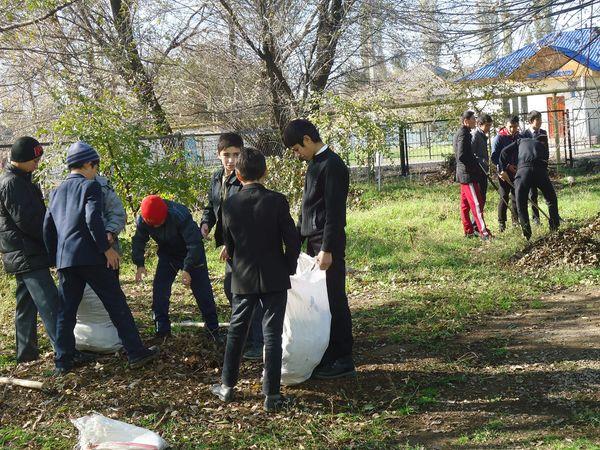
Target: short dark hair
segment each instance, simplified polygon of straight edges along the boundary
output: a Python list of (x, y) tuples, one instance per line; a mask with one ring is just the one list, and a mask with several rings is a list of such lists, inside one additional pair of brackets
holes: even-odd
[(224, 133), (220, 135), (217, 145), (217, 149), (219, 153), (223, 150), (229, 147), (243, 148), (244, 143), (242, 137), (237, 133), (231, 132), (227, 132), (229, 133)]
[(314, 142), (321, 142), (321, 138), (319, 132), (313, 123), (306, 119), (294, 119), (286, 127), (283, 133), (283, 140), (285, 147), (290, 148), (297, 144), (303, 146), (303, 138), (306, 134)]
[(461, 120), (465, 120), (470, 119), (475, 116), (475, 112), (471, 110), (465, 110), (461, 115)]
[(477, 121), (478, 124), (481, 125), (488, 123), (492, 123), (493, 121), (491, 115), (484, 113), (483, 113), (478, 116)]
[(520, 120), (519, 116), (511, 114), (508, 114), (505, 119), (505, 123), (517, 124), (517, 126), (520, 122)]
[(236, 169), (239, 173), (240, 177), (245, 181), (256, 181), (262, 178), (266, 172), (266, 161), (264, 155), (256, 149), (251, 147), (242, 148), (236, 164)]
[(85, 164), (89, 162), (92, 166), (97, 166), (100, 164), (100, 160), (95, 160), (91, 161), (88, 161), (78, 162), (68, 165), (68, 169), (70, 170), (75, 169), (81, 169)]
[(540, 112), (536, 110), (532, 110), (528, 115), (527, 117), (528, 123), (532, 123), (534, 120), (538, 119), (542, 120), (542, 116)]

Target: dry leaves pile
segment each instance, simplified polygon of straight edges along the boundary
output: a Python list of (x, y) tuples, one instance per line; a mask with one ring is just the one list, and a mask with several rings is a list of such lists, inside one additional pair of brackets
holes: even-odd
[(515, 255), (515, 264), (523, 269), (536, 271), (554, 267), (567, 266), (575, 268), (594, 267), (600, 267), (600, 214), (592, 222), (577, 228), (571, 228), (548, 235), (532, 243), (521, 252)]

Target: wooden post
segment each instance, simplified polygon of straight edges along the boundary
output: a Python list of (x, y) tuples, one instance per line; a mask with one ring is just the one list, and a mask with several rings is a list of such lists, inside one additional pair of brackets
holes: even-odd
[(552, 101), (554, 133), (555, 146), (555, 150), (557, 169), (561, 161), (560, 144), (559, 119), (558, 121), (558, 105), (556, 92), (552, 94)]

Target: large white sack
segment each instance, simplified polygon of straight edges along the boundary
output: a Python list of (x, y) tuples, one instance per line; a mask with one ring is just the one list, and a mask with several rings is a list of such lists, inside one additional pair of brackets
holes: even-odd
[(109, 450), (115, 450), (119, 449), (126, 450), (163, 450), (169, 445), (157, 434), (149, 430), (105, 417), (99, 414), (95, 413), (93, 414), (70, 420), (79, 431), (79, 437), (78, 448), (82, 450)]
[(117, 351), (123, 346), (117, 332), (104, 306), (99, 298), (89, 285), (86, 286), (77, 314), (77, 322), (74, 331), (76, 342), (76, 348), (81, 351), (89, 351), (99, 353), (112, 353)]
[(302, 253), (298, 260), (298, 265), (296, 274), (290, 277), (292, 287), (288, 291), (288, 297), (286, 311), (284, 320), (282, 345), (283, 353), (281, 376), (281, 383), (287, 385), (298, 384), (308, 379), (321, 360), (329, 343), (331, 321), (326, 282), (326, 273), (317, 267), (314, 258)]

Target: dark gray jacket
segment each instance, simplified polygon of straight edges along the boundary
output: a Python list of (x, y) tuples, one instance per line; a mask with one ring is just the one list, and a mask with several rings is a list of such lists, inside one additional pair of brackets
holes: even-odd
[(483, 168), (485, 172), (489, 173), (489, 159), (488, 142), (488, 138), (478, 126), (472, 134), (472, 148), (475, 155), (476, 160)]
[(0, 251), (6, 273), (21, 273), (49, 267), (50, 261), (43, 239), (43, 223), (46, 210), (41, 191), (32, 181), (31, 173), (27, 173), (9, 164), (0, 178)]
[(463, 184), (479, 181), (483, 175), (481, 170), (478, 166), (474, 154), (471, 141), (472, 139), (470, 129), (463, 125), (457, 132), (454, 137), (453, 144), (456, 160), (456, 182)]

